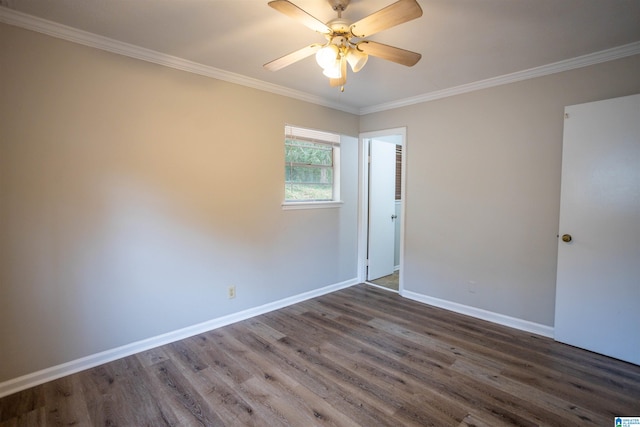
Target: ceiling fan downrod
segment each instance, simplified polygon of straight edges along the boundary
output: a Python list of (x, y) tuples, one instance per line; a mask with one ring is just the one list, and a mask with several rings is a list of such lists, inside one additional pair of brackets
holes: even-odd
[(341, 16), (342, 12), (346, 9), (350, 2), (350, 0), (327, 0), (330, 5), (334, 11), (338, 12), (338, 17), (341, 18)]

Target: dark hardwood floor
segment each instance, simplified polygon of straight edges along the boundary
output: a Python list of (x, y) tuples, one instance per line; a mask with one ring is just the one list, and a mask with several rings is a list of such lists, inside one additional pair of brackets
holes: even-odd
[(20, 392), (0, 400), (0, 426), (74, 425), (87, 426), (215, 426), (219, 425), (294, 426), (505, 426), (614, 426), (614, 416), (640, 416), (640, 367), (554, 342), (548, 339), (406, 300), (396, 294), (364, 285), (359, 285), (126, 358)]

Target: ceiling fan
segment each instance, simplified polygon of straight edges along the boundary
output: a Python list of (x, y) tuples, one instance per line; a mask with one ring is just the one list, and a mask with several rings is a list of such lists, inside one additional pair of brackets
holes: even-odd
[(421, 54), (369, 40), (358, 40), (422, 16), (422, 10), (416, 0), (400, 0), (353, 23), (342, 18), (342, 12), (349, 6), (350, 0), (326, 0), (339, 16), (325, 24), (288, 0), (274, 0), (267, 4), (280, 12), (298, 21), (309, 28), (324, 35), (327, 41), (323, 44), (315, 43), (265, 64), (267, 70), (276, 71), (314, 54), (318, 63), (323, 69), (323, 74), (328, 77), (331, 86), (344, 88), (346, 81), (348, 63), (354, 73), (360, 71), (367, 61), (369, 55), (407, 66), (413, 66), (420, 60)]

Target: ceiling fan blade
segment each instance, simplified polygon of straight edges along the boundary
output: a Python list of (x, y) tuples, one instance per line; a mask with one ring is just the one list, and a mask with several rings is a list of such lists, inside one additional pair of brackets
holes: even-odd
[(341, 77), (336, 79), (332, 78), (328, 79), (331, 87), (335, 87), (342, 86), (346, 84), (347, 68), (347, 63), (345, 57), (341, 58)]
[(367, 40), (357, 43), (357, 48), (366, 54), (377, 57), (410, 67), (416, 64), (421, 58), (421, 54), (395, 47), (371, 41), (365, 41)]
[(276, 71), (314, 54), (316, 52), (324, 45), (321, 44), (313, 44), (298, 50), (267, 63), (263, 65), (264, 68), (271, 71)]
[(269, 2), (268, 5), (280, 12), (298, 21), (314, 31), (326, 34), (331, 33), (331, 29), (322, 22), (294, 4), (287, 0), (275, 0)]
[(360, 38), (369, 36), (378, 32), (409, 21), (421, 17), (423, 12), (417, 0), (400, 0), (352, 24), (350, 28), (353, 35)]

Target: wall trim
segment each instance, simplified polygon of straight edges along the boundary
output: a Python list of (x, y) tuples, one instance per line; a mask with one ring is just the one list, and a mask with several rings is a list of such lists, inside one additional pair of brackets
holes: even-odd
[(399, 100), (359, 109), (359, 114), (362, 115), (389, 110), (426, 102), (493, 87), (558, 73), (640, 54), (640, 41), (565, 60), (508, 74), (466, 84)]
[(497, 313), (474, 307), (413, 292), (404, 290), (400, 294), (404, 297), (419, 302), (448, 310), (465, 315), (527, 332), (533, 333), (550, 338), (554, 338), (554, 328), (549, 326)]
[(0, 6), (0, 22), (38, 32), (57, 38), (160, 65), (280, 95), (357, 115), (363, 115), (417, 104), (484, 89), (570, 70), (635, 55), (640, 53), (640, 41), (541, 66), (483, 80), (403, 99), (362, 108), (352, 107), (329, 101), (321, 97), (224, 70), (209, 66), (91, 33)]
[(0, 6), (0, 22), (45, 34), (57, 38), (106, 51), (176, 69), (276, 94), (358, 115), (359, 109), (330, 101), (320, 97), (304, 92), (288, 88), (239, 74), (227, 71), (156, 51), (95, 34), (4, 7)]
[(362, 282), (355, 278), (306, 292), (242, 311), (224, 316), (163, 334), (81, 358), (5, 381), (0, 383), (0, 398), (41, 384), (128, 356), (225, 326), (301, 302), (313, 298), (353, 286)]

